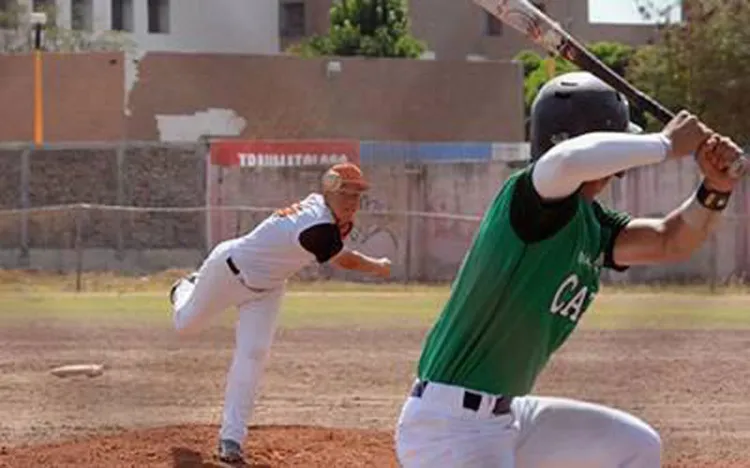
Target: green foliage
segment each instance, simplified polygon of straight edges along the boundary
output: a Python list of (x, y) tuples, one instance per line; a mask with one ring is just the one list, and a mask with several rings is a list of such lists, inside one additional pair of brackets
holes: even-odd
[(409, 21), (406, 0), (338, 0), (330, 10), (331, 25), (327, 35), (315, 36), (304, 42), (291, 47), (289, 51), (303, 57), (328, 56), (355, 56), (405, 58), (417, 58), (425, 51), (425, 45), (409, 34)]
[(524, 74), (525, 79), (527, 77), (536, 70), (542, 65), (542, 57), (538, 54), (532, 51), (527, 50), (523, 50), (515, 56), (515, 60), (520, 62), (523, 66)]
[[(719, 131), (729, 135), (742, 144), (750, 144), (750, 128), (746, 125), (750, 115), (750, 47), (750, 30), (747, 25), (750, 20), (750, 2), (743, 0), (685, 0), (688, 22), (684, 25), (671, 25), (664, 28), (662, 41), (656, 45), (642, 48), (635, 54), (627, 77), (645, 92), (653, 95), (666, 106), (676, 111), (685, 108), (697, 114), (708, 124)], [(661, 125), (651, 121), (651, 128)]]
[[(529, 109), (539, 90), (551, 77), (578, 70), (576, 66), (561, 58), (544, 57), (533, 51), (523, 50), (513, 58), (523, 64), (525, 81), (524, 86), (524, 92), (526, 105)], [(631, 58), (635, 52), (633, 48), (627, 45), (611, 42), (599, 42), (588, 46), (592, 53), (617, 72), (623, 75)], [(553, 61), (554, 65), (550, 70), (547, 61)]]
[[(517, 54), (514, 59), (522, 63), (524, 71), (524, 95), (526, 112), (528, 116), (534, 100), (542, 87), (552, 77), (579, 70), (578, 67), (565, 60), (558, 57), (544, 57), (531, 50), (525, 50)], [(588, 45), (591, 52), (616, 72), (624, 76), (630, 62), (635, 54), (635, 49), (628, 45), (612, 42), (599, 42)], [(632, 109), (632, 120), (640, 125), (645, 125), (646, 121), (642, 112), (637, 109)]]
[(589, 46), (592, 53), (620, 75), (625, 76), (628, 65), (636, 50), (631, 46), (614, 42), (599, 42), (594, 43)]
[[(555, 76), (577, 70), (577, 67), (566, 61), (557, 57), (553, 58), (549, 57), (545, 59), (538, 55), (538, 65), (531, 67), (534, 70), (525, 76), (524, 85), (524, 94), (527, 111), (529, 110), (538, 92), (551, 76)], [(551, 65), (548, 61), (552, 61)]]

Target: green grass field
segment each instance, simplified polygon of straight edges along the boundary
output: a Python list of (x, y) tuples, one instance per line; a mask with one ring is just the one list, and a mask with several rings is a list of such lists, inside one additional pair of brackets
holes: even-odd
[[(75, 282), (69, 277), (45, 278), (28, 278), (0, 281), (0, 319), (3, 323), (49, 319), (94, 322), (98, 324), (115, 323), (119, 326), (127, 323), (142, 324), (149, 321), (167, 326), (169, 322), (169, 308), (166, 295), (175, 273), (153, 278), (118, 278), (102, 276), (85, 277), (82, 283), (84, 292), (77, 293), (72, 290)], [(447, 286), (372, 285), (348, 283), (292, 284), (285, 298), (281, 321), (283, 327), (360, 327), (428, 326), (439, 312), (448, 294)], [(740, 291), (728, 291), (718, 294), (708, 294), (697, 288), (663, 289), (634, 288), (627, 290), (613, 288), (608, 292), (606, 287), (585, 316), (582, 327), (597, 329), (624, 329), (647, 328), (676, 329), (727, 329), (750, 328), (750, 295)], [(221, 320), (232, 321), (232, 314), (225, 314)]]

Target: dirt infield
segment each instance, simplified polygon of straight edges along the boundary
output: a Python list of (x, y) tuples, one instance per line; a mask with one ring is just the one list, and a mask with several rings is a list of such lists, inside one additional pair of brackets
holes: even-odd
[[(140, 325), (84, 326), (68, 323), (31, 322), (0, 327), (0, 446), (0, 467), (101, 467), (220, 466), (214, 458), (218, 418), (221, 409), (224, 375), (231, 353), (233, 330), (219, 326), (186, 341), (179, 341), (166, 327)], [(646, 419), (662, 433), (667, 467), (750, 467), (750, 405), (747, 401), (747, 384), (750, 380), (750, 331), (580, 331), (550, 365), (539, 383), (538, 393), (578, 398), (619, 407)], [(279, 329), (264, 383), (247, 448), (255, 467), (395, 467), (391, 431), (412, 376), (414, 362), (425, 329)], [(107, 369), (103, 376), (60, 379), (47, 372), (55, 365), (82, 361), (105, 362)]]

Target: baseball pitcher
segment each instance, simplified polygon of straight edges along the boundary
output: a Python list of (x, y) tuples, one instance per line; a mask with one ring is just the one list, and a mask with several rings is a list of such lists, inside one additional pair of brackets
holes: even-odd
[[(656, 134), (633, 134), (629, 119), (629, 105), (623, 96), (591, 74), (578, 72), (555, 77), (542, 88), (532, 108), (531, 139), (532, 163), (506, 180), (487, 210), (455, 280), (449, 299), (425, 340), (418, 364), (418, 376), (404, 405), (396, 429), (396, 452), (402, 467), (575, 468), (600, 467), (659, 468), (662, 444), (656, 430), (638, 418), (615, 409), (578, 401), (529, 395), (540, 372), (577, 326), (598, 292), (601, 268), (624, 270), (633, 265), (650, 265), (687, 259), (707, 239), (726, 206), (736, 181), (723, 172), (742, 152), (730, 139), (718, 135), (688, 112), (682, 112)], [(610, 210), (594, 199), (614, 176), (621, 177), (629, 169), (692, 155), (696, 157), (704, 177), (695, 191), (684, 203), (662, 219), (633, 219), (627, 214)]]
[(256, 393), (272, 342), (286, 280), (311, 262), (330, 263), (338, 267), (387, 277), (390, 273), (390, 260), (386, 258), (375, 259), (344, 247), (343, 243), (353, 227), (354, 217), (360, 205), (360, 196), (369, 187), (357, 165), (346, 163), (335, 165), (325, 172), (322, 182), (322, 193), (312, 193), (304, 199), (272, 214), (246, 235), (220, 243), (210, 253), (197, 272), (181, 279), (173, 285), (170, 295), (173, 311), (174, 326), (181, 335), (197, 331), (210, 319), (229, 307), (239, 307), (234, 356), (227, 376), (223, 417), (219, 437), (219, 459), (232, 463), (243, 461), (242, 445), (247, 435), (246, 423), (252, 415)]

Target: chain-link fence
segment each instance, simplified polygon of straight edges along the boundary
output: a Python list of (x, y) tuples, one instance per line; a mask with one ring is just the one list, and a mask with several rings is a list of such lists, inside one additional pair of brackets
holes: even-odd
[[(173, 268), (195, 268), (218, 239), (211, 224), (220, 221), (222, 239), (248, 232), (274, 209), (316, 189), (318, 168), (245, 168), (234, 174), (228, 172), (221, 176), (223, 203), (208, 205), (206, 144), (176, 145), (129, 142), (116, 145), (61, 146), (38, 151), (23, 145), (0, 147), (0, 259), (4, 268), (40, 269), (62, 272), (111, 271), (137, 275)], [(385, 157), (380, 164), (377, 155), (371, 155), (365, 169), (375, 188), (363, 200), (356, 228), (349, 240), (351, 245), (369, 254), (391, 257), (395, 282), (449, 282), (453, 278), (474, 235), (481, 215), (506, 177), (518, 166), (501, 161), (422, 163)], [(748, 192), (745, 182), (737, 190), (721, 229), (689, 261), (660, 266), (633, 268), (624, 274), (605, 272), (604, 281), (635, 283), (668, 282), (700, 282), (714, 284), (743, 279), (750, 266), (750, 243), (747, 218)], [(665, 215), (690, 193), (696, 182), (695, 168), (688, 163), (634, 171), (621, 181), (615, 181), (602, 198), (612, 207), (645, 216)], [(300, 273), (299, 278), (369, 280), (364, 276), (312, 266)]]

